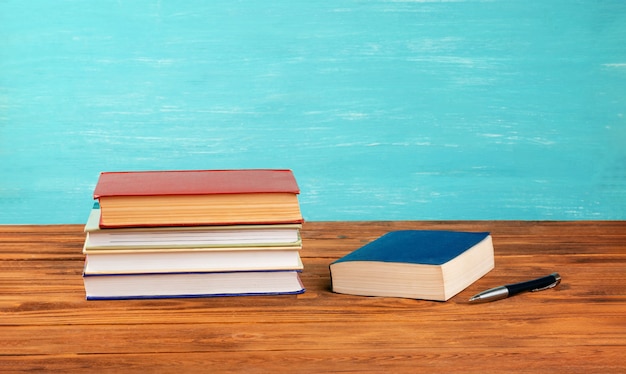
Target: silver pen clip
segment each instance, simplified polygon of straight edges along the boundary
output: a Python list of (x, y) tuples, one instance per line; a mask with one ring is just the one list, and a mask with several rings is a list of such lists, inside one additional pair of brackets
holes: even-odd
[(550, 274), (555, 277), (555, 282), (547, 286), (535, 289), (532, 289), (531, 292), (535, 292), (544, 290), (556, 287), (561, 281), (561, 278), (559, 274), (557, 273), (552, 273), (554, 274)]

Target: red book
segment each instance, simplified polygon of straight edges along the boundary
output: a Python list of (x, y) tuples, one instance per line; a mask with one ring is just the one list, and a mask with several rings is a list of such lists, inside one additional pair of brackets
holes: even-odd
[(241, 170), (188, 170), (168, 171), (102, 172), (94, 191), (94, 199), (98, 199), (101, 209), (100, 227), (107, 228), (130, 227), (215, 225), (246, 224), (302, 223), (302, 219), (297, 198), (299, 189), (291, 170), (250, 169)]
[(248, 193), (288, 193), (299, 194), (299, 188), (291, 170), (247, 169), (241, 170), (187, 170), (165, 171), (113, 172), (102, 172), (94, 192), (94, 199), (113, 196), (190, 195)]

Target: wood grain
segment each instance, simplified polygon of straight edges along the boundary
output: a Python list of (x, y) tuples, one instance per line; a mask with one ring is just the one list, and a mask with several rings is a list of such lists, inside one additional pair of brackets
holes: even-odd
[[(564, 222), (498, 221), (467, 221), (387, 222), (308, 222), (304, 224), (302, 257), (305, 267), (302, 277), (307, 293), (296, 296), (114, 301), (86, 301), (81, 276), (83, 257), (81, 250), (84, 237), (81, 225), (23, 226), (0, 226), (0, 372), (46, 371), (73, 372), (96, 370), (100, 372), (311, 372), (460, 372), (471, 373), (498, 372), (553, 372), (586, 373), (626, 372), (626, 361), (623, 355), (626, 341), (626, 221)], [(497, 268), (448, 302), (350, 296), (331, 293), (328, 263), (391, 229), (429, 229), (482, 230), (493, 233)], [(555, 272), (562, 274), (563, 282), (556, 289), (522, 295), (489, 304), (469, 305), (466, 299), (485, 288)]]

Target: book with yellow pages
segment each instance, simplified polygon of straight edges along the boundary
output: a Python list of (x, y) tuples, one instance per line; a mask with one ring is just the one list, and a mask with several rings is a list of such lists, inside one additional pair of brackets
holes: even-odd
[(299, 188), (291, 170), (261, 169), (242, 169), (240, 170), (184, 170), (162, 171), (106, 172), (101, 173), (94, 191), (94, 199), (98, 199), (101, 209), (100, 228), (169, 226), (187, 226), (302, 223), (302, 217), (298, 201)]

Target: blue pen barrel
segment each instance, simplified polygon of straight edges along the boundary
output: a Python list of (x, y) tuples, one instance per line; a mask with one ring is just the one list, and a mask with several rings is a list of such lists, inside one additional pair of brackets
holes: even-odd
[(541, 278), (514, 284), (506, 285), (506, 287), (509, 291), (509, 297), (514, 295), (522, 292), (548, 288), (555, 286), (561, 278), (555, 273)]

